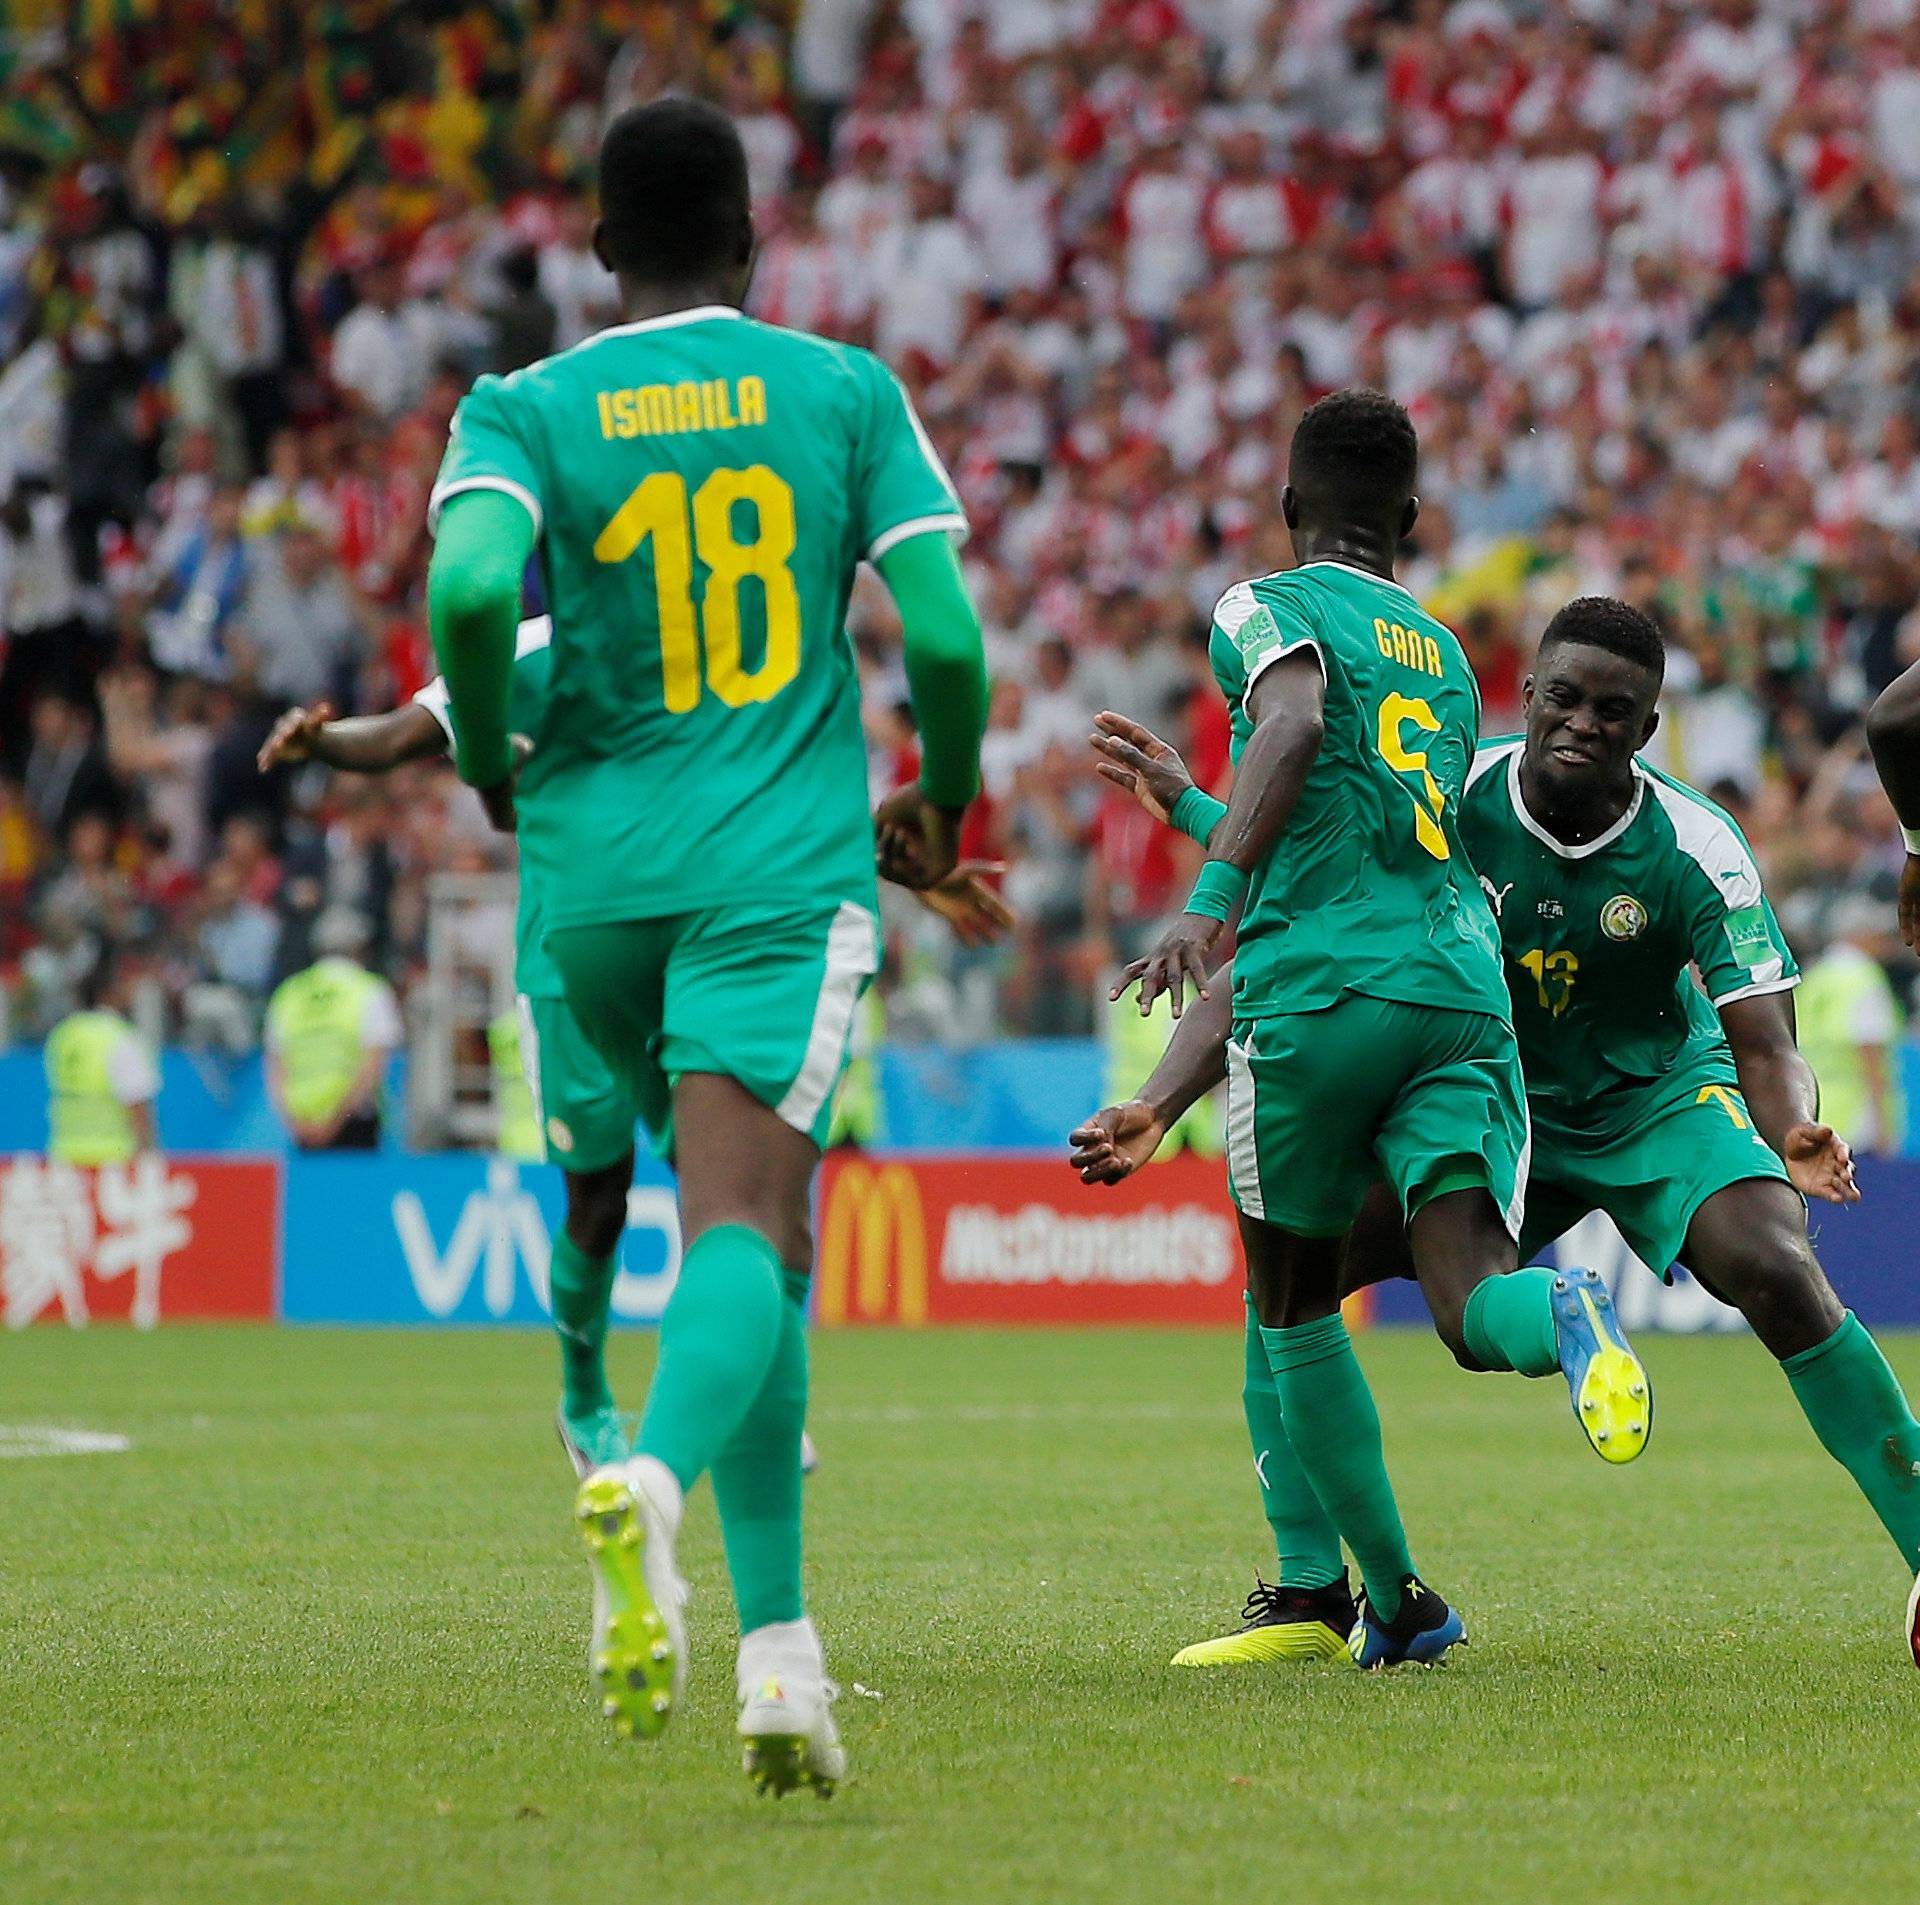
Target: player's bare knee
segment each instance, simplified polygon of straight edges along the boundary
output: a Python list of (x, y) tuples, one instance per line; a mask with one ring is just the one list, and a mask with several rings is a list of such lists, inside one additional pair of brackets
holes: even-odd
[(597, 1259), (611, 1255), (617, 1248), (625, 1228), (628, 1191), (633, 1170), (630, 1156), (615, 1167), (593, 1172), (566, 1175), (567, 1206), (565, 1224), (568, 1239), (585, 1255)]
[(1763, 1231), (1721, 1260), (1702, 1267), (1702, 1281), (1715, 1293), (1738, 1308), (1765, 1347), (1776, 1357), (1787, 1357), (1825, 1340), (1839, 1324), (1845, 1312), (1804, 1236)]

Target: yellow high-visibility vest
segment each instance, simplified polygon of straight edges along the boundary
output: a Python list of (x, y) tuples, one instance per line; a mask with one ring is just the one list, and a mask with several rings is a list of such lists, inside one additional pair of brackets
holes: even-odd
[(346, 1100), (367, 1056), (362, 1031), (369, 995), (383, 982), (351, 960), (331, 956), (284, 980), (269, 1000), (267, 1019), (269, 1039), (280, 1060), (284, 1099), (290, 1116), (303, 1122), (321, 1122), (333, 1116)]
[(526, 1072), (518, 1012), (510, 1011), (499, 1014), (489, 1025), (487, 1033), (491, 1068), (493, 1100), (497, 1115), (496, 1150), (500, 1155), (530, 1162), (545, 1162), (546, 1151), (534, 1094)]
[(107, 1010), (81, 1010), (61, 1021), (46, 1038), (44, 1061), (49, 1090), (49, 1157), (80, 1166), (130, 1161), (138, 1143), (132, 1119), (112, 1087), (111, 1057), (123, 1040), (139, 1036), (122, 1016)]

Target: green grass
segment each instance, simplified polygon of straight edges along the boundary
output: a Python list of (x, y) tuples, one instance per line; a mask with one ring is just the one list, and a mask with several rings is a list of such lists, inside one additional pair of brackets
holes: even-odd
[[(1614, 1473), (1585, 1451), (1558, 1384), (1461, 1375), (1429, 1336), (1389, 1333), (1364, 1342), (1420, 1566), (1465, 1609), (1475, 1644), (1441, 1671), (1367, 1677), (1336, 1668), (1174, 1674), (1167, 1655), (1234, 1614), (1264, 1549), (1238, 1411), (1239, 1339), (1226, 1334), (862, 1334), (817, 1340), (814, 1423), (826, 1465), (809, 1486), (814, 1604), (839, 1679), (855, 1780), (832, 1803), (755, 1801), (731, 1745), (731, 1622), (708, 1499), (697, 1497), (682, 1549), (695, 1587), (693, 1699), (661, 1746), (618, 1746), (603, 1732), (584, 1679), (585, 1572), (567, 1522), (569, 1487), (549, 1427), (551, 1355), (534, 1336), (168, 1328), (153, 1336), (38, 1330), (0, 1343), (0, 1423), (59, 1423), (131, 1434), (126, 1454), (0, 1461), (0, 1900), (44, 1902), (749, 1901), (1331, 1900), (1821, 1900), (1907, 1896), (1916, 1857), (1916, 1681), (1898, 1639), (1905, 1581), (1885, 1538), (1800, 1420), (1781, 1378), (1750, 1340), (1655, 1342), (1661, 1428), (1643, 1463)], [(628, 1338), (614, 1352), (623, 1391), (636, 1402), (650, 1346)], [(1920, 1344), (1890, 1346), (1911, 1384)]]

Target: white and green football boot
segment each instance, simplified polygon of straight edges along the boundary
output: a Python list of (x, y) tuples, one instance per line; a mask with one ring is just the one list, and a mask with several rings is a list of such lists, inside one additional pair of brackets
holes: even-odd
[(675, 1569), (673, 1546), (682, 1509), (678, 1484), (659, 1462), (642, 1456), (624, 1464), (597, 1468), (579, 1485), (574, 1512), (593, 1572), (594, 1590), (590, 1669), (603, 1714), (622, 1738), (656, 1738), (663, 1732), (684, 1697), (688, 1651), (683, 1612), (687, 1589)]
[(736, 1677), (743, 1767), (758, 1793), (777, 1797), (808, 1788), (821, 1798), (830, 1798), (846, 1774), (847, 1759), (830, 1711), (839, 1689), (826, 1678), (818, 1638), (810, 1619), (763, 1626), (741, 1638)]

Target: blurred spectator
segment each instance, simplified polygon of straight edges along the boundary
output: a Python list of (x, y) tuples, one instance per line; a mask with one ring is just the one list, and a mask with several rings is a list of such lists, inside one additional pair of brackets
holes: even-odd
[(81, 984), (81, 1008), (62, 1019), (47, 1035), (43, 1061), (48, 1085), (48, 1157), (80, 1167), (124, 1163), (158, 1143), (154, 1105), (162, 1082), (153, 1052), (125, 1015), (126, 996), (116, 959), (103, 953)]
[(354, 675), (369, 646), (364, 614), (315, 524), (297, 518), (255, 546), (231, 644), (235, 660), (260, 696), (280, 706), (326, 701), (346, 707), (354, 703)]
[[(1392, 389), (1421, 426), (1423, 510), (1406, 577), (1464, 639), (1493, 725), (1512, 723), (1540, 623), (1574, 592), (1620, 592), (1660, 619), (1671, 661), (1655, 758), (1737, 806), (1787, 913), (1822, 942), (1853, 901), (1884, 896), (1899, 849), (1856, 753), (1859, 711), (1920, 646), (1920, 20), (1898, 0), (1537, 7), (1499, 0), (881, 6), (872, 0), (678, 10), (368, 3), (347, 52), (332, 12), (283, 8), (261, 43), (231, 55), (260, 102), (238, 125), (213, 93), (182, 111), (179, 79), (209, 59), (200, 9), (74, 8), (15, 53), (0, 262), (0, 975), (31, 1028), (66, 1006), (100, 939), (139, 947), (175, 1024), (230, 1044), (253, 1036), (263, 985), (313, 962), (312, 933), (337, 905), (363, 916), (373, 964), (404, 983), (420, 972), (430, 873), (510, 864), (440, 769), (380, 789), (253, 768), (254, 752), (281, 700), (384, 707), (426, 679), (424, 501), (463, 383), (569, 345), (615, 319), (613, 281), (591, 252), (590, 165), (607, 113), (673, 89), (715, 95), (740, 117), (756, 194), (755, 313), (879, 348), (908, 385), (973, 523), (966, 555), (995, 676), (977, 850), (1008, 855), (1027, 923), (1011, 950), (977, 958), (910, 930), (882, 980), (914, 1001), (894, 1025), (1084, 1029), (1108, 958), (1179, 903), (1182, 868), (1101, 799), (1084, 746), (1090, 714), (1106, 704), (1173, 729), (1201, 778), (1224, 783), (1227, 717), (1203, 653), (1211, 605), (1230, 582), (1291, 560), (1278, 505), (1292, 423), (1322, 390), (1359, 379)], [(848, 607), (878, 792), (915, 770), (892, 605), (863, 585)], [(500, 929), (483, 908), (461, 930), (484, 955)]]
[(400, 1017), (391, 986), (357, 962), (370, 937), (365, 921), (347, 909), (335, 909), (324, 915), (314, 930), (317, 963), (283, 981), (268, 1008), (266, 1035), (269, 1094), (297, 1147), (308, 1150), (375, 1149), (381, 1140), (385, 1072), (401, 1038)]
[(1897, 1149), (1904, 1130), (1904, 1107), (1896, 1049), (1904, 1017), (1884, 965), (1892, 953), (1886, 907), (1873, 899), (1852, 895), (1836, 909), (1828, 925), (1833, 937), (1807, 968), (1795, 1002), (1800, 1046), (1821, 1084), (1821, 1114), (1859, 1153), (1889, 1153)]

